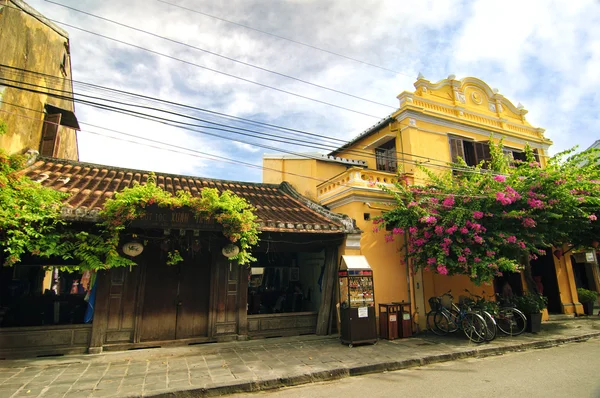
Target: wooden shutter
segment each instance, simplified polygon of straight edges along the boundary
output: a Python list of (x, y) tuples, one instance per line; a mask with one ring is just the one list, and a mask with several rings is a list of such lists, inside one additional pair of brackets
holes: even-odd
[(463, 142), (463, 140), (455, 137), (449, 136), (450, 153), (452, 162), (457, 162), (459, 157), (463, 159), (465, 158)]
[(59, 137), (59, 127), (61, 118), (61, 114), (47, 114), (45, 117), (44, 124), (42, 130), (42, 136), (40, 150), (40, 154), (43, 156), (55, 157), (58, 152), (58, 148), (60, 140)]
[(475, 160), (475, 164), (479, 164), (481, 161), (485, 161), (484, 168), (486, 168), (489, 163), (491, 159), (489, 144), (484, 142), (475, 142), (474, 144)]

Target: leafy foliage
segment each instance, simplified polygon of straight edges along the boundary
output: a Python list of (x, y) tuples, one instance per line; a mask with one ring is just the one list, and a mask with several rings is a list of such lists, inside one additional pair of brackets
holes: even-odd
[[(250, 248), (258, 242), (258, 227), (252, 208), (244, 199), (226, 191), (221, 194), (215, 189), (204, 188), (199, 197), (193, 197), (188, 193), (180, 191), (174, 196), (157, 186), (152, 175), (146, 185), (136, 185), (116, 194), (114, 198), (106, 201), (104, 210), (100, 213), (103, 219), (95, 232), (79, 230), (61, 218), (61, 208), (68, 195), (40, 185), (20, 173), (24, 159), (20, 156), (10, 156), (0, 150), (0, 238), (4, 265), (11, 266), (19, 262), (24, 254), (48, 258), (53, 257), (76, 261), (77, 265), (69, 270), (94, 270), (135, 265), (134, 261), (119, 254), (120, 236), (131, 221), (145, 214), (147, 207), (154, 204), (171, 209), (189, 207), (197, 217), (213, 220), (223, 226), (223, 234), (232, 242), (240, 244), (240, 253), (234, 257), (241, 265), (255, 260), (250, 253)], [(183, 260), (178, 251), (168, 252), (168, 264), (175, 264)]]
[(517, 296), (513, 297), (513, 301), (517, 308), (525, 314), (527, 315), (541, 312), (547, 305), (547, 298), (539, 294), (530, 292), (526, 292), (521, 296)]
[[(461, 158), (455, 166), (463, 171), (436, 174), (422, 167), (429, 177), (430, 183), (422, 186), (409, 186), (397, 183), (396, 192), (382, 187), (396, 199), (396, 207), (373, 222), (390, 227), (392, 231), (385, 239), (390, 242), (399, 234), (408, 234), (408, 255), (413, 265), (447, 275), (466, 274), (476, 283), (488, 282), (504, 272), (520, 270), (526, 258), (534, 259), (548, 248), (568, 243), (578, 246), (588, 246), (598, 237), (599, 227), (597, 220), (600, 209), (600, 169), (597, 164), (598, 150), (589, 150), (575, 155), (573, 149), (559, 154), (549, 159), (545, 168), (541, 168), (530, 148), (526, 148), (527, 161), (510, 161), (502, 153), (502, 142), (495, 144), (490, 140), (491, 159), (486, 170), (482, 164), (469, 168)], [(382, 226), (376, 225), (375, 230), (380, 230)]]
[(598, 294), (597, 292), (582, 288), (577, 288), (577, 290), (578, 298), (581, 303), (596, 302), (598, 298)]

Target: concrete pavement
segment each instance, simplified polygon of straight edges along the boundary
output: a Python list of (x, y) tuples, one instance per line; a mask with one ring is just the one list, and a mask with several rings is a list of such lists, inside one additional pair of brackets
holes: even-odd
[(497, 355), (507, 352), (554, 346), (600, 336), (600, 316), (585, 318), (562, 318), (544, 323), (540, 334), (526, 334), (516, 337), (500, 337), (488, 344), (475, 345), (459, 334), (442, 337), (426, 334), (411, 338), (391, 341), (381, 340), (377, 345), (367, 345), (350, 348), (340, 343), (337, 337), (306, 336), (132, 351), (88, 355), (10, 360), (0, 361), (0, 397), (41, 397), (48, 398), (71, 397), (196, 396), (213, 396), (238, 392), (255, 391), (341, 378), (350, 376), (402, 369), (456, 359)]

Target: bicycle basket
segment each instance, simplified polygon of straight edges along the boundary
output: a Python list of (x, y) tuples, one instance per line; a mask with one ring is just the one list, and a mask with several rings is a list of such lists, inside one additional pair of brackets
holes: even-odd
[(430, 297), (428, 301), (431, 309), (432, 311), (440, 309), (441, 305), (441, 301), (439, 297)]
[(452, 300), (453, 302), (452, 296), (446, 294), (440, 297), (440, 304), (445, 308), (449, 309), (452, 308)]

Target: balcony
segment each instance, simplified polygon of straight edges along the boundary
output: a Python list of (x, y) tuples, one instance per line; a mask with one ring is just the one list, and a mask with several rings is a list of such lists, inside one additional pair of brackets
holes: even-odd
[(340, 174), (322, 183), (317, 186), (317, 198), (319, 203), (324, 204), (329, 204), (349, 195), (354, 194), (367, 199), (384, 199), (388, 195), (380, 189), (380, 184), (390, 189), (395, 189), (394, 183), (398, 181), (398, 176), (394, 173), (389, 172), (365, 169), (357, 167), (353, 167)]

